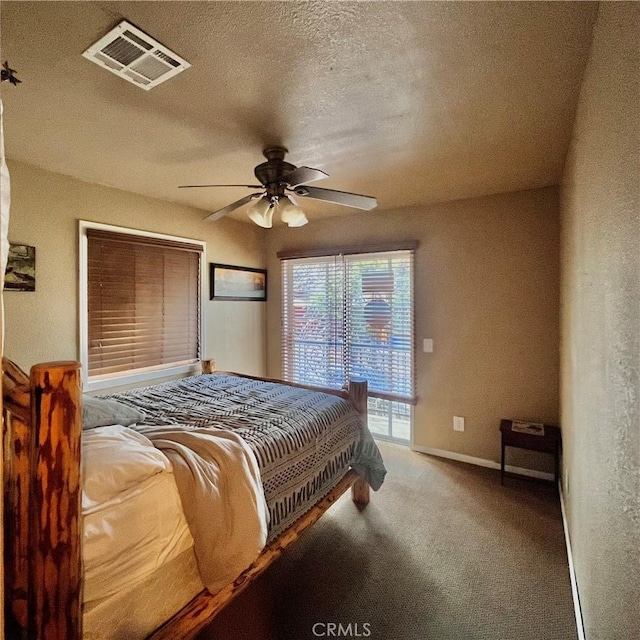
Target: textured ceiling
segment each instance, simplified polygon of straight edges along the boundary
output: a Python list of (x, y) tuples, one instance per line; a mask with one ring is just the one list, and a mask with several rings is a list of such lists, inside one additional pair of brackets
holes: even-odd
[[(16, 87), (2, 83), (7, 155), (55, 172), (213, 211), (249, 193), (238, 188), (177, 190), (179, 183), (254, 183), (253, 167), (262, 161), (261, 148), (274, 143), (288, 147), (290, 162), (320, 168), (331, 175), (317, 186), (375, 195), (383, 209), (545, 186), (560, 180), (597, 5), (583, 2), (115, 2), (4, 2), (0, 2), (2, 60), (8, 59), (23, 83)], [(147, 93), (82, 58), (82, 51), (125, 18), (192, 63), (191, 68)], [(350, 209), (304, 200), (310, 218), (354, 212)]]

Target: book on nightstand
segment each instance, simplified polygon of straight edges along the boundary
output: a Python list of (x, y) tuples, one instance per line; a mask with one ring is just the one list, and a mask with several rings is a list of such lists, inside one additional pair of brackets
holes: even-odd
[(544, 436), (545, 432), (544, 423), (536, 423), (520, 421), (513, 420), (511, 427), (511, 431), (521, 433), (530, 434), (528, 435)]

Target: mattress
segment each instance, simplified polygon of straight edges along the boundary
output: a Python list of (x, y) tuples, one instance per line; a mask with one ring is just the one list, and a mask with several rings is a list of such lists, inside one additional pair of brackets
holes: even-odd
[(109, 397), (142, 410), (146, 418), (134, 428), (143, 433), (147, 426), (176, 424), (191, 427), (209, 426), (236, 431), (251, 448), (258, 462), (270, 515), (269, 540), (274, 538), (308, 510), (337, 484), (350, 468), (355, 468), (375, 490), (381, 485), (386, 472), (379, 452), (361, 417), (348, 402), (335, 395), (306, 390), (296, 387), (236, 376), (217, 374), (196, 376), (114, 394)]
[(83, 604), (83, 640), (139, 640), (146, 637), (183, 607), (203, 589), (199, 576), (195, 556), (191, 548), (169, 561), (148, 577), (130, 583), (111, 596)]
[(84, 596), (85, 606), (127, 590), (130, 586), (151, 576), (160, 568), (193, 547), (193, 540), (186, 522), (169, 460), (142, 435), (126, 427), (116, 425), (88, 430), (83, 434), (83, 532)]

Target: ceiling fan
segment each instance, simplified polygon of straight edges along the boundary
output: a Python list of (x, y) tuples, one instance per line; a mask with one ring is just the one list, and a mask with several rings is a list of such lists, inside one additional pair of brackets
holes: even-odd
[(262, 190), (244, 197), (209, 215), (205, 220), (214, 222), (253, 200), (258, 200), (247, 212), (249, 218), (258, 225), (265, 228), (272, 228), (273, 214), (277, 210), (282, 221), (291, 227), (298, 227), (307, 224), (308, 220), (291, 193), (299, 196), (365, 210), (371, 210), (377, 206), (377, 201), (374, 197), (335, 190), (306, 186), (308, 183), (328, 177), (326, 173), (318, 169), (303, 166), (297, 167), (283, 160), (287, 151), (284, 147), (274, 146), (264, 149), (263, 153), (267, 161), (256, 166), (254, 172), (260, 184), (256, 185), (182, 185), (178, 188), (239, 187)]

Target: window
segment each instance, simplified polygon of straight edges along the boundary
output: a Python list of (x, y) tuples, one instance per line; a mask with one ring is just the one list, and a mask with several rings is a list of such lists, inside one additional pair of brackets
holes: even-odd
[(90, 223), (81, 222), (80, 232), (81, 284), (80, 324), (81, 328), (81, 357), (87, 388), (95, 389), (189, 371), (199, 361), (201, 350), (201, 256), (205, 246), (202, 242)]
[(369, 380), (369, 427), (378, 435), (408, 441), (410, 437), (411, 405), (415, 404), (414, 371), (413, 249), (305, 257), (281, 257), (283, 274), (283, 375), (288, 381), (339, 388), (351, 377), (360, 376)]

